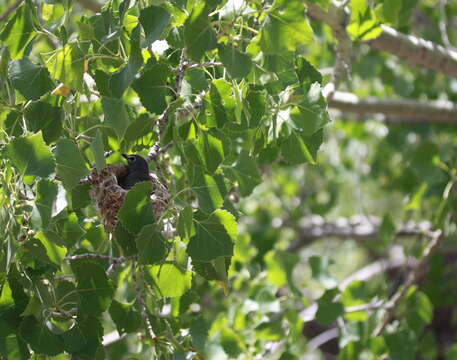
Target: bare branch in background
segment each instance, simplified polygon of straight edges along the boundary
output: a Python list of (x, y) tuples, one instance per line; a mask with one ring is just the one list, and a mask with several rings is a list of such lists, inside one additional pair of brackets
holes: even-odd
[[(367, 218), (362, 216), (357, 216), (349, 219), (341, 219), (335, 222), (324, 222), (322, 218), (318, 217), (314, 217), (303, 219), (299, 225), (295, 229), (300, 235), (299, 239), (289, 247), (288, 251), (296, 251), (314, 241), (327, 238), (350, 239), (358, 241), (365, 241), (376, 240), (379, 235), (379, 231), (382, 219), (376, 218), (365, 219)], [(431, 225), (428, 221), (422, 222), (409, 222), (402, 225), (396, 233), (396, 237), (403, 237), (423, 235), (430, 230)]]
[[(388, 52), (409, 63), (409, 64), (421, 66), (434, 70), (452, 77), (457, 78), (457, 52), (451, 49), (445, 48), (430, 41), (411, 35), (406, 35), (401, 33), (390, 27), (383, 25), (381, 34), (376, 38), (366, 42), (371, 46), (379, 50)], [(324, 11), (323, 9), (309, 1), (305, 1), (308, 8), (308, 13), (317, 20), (322, 21), (329, 25), (335, 31), (345, 31), (333, 13)]]
[(347, 112), (359, 114), (382, 114), (391, 119), (392, 122), (409, 122), (446, 123), (457, 124), (457, 104), (446, 100), (422, 101), (406, 99), (383, 99), (372, 97), (360, 98), (354, 94), (350, 93), (336, 91), (333, 96), (328, 98), (328, 105), (332, 108)]
[[(369, 264), (358, 270), (340, 282), (338, 288), (342, 293), (353, 281), (366, 281), (389, 270), (401, 267), (407, 267), (413, 269), (417, 268), (418, 262), (414, 257), (406, 257), (397, 247), (393, 247), (390, 252), (389, 259), (382, 259)], [(318, 309), (318, 305), (317, 302), (313, 302), (310, 306), (306, 307), (300, 314), (300, 317), (306, 322), (314, 320)], [(363, 305), (372, 309), (377, 309), (381, 305), (375, 302), (369, 305), (365, 304)], [(346, 311), (353, 312), (355, 308), (351, 307), (344, 310)], [(337, 295), (334, 300), (338, 300), (341, 295)], [(386, 307), (385, 302), (382, 307)]]

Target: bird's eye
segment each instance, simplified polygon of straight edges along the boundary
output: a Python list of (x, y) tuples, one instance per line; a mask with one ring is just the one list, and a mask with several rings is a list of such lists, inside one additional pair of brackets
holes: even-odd
[(135, 157), (133, 156), (129, 156), (128, 159), (128, 161), (134, 161)]

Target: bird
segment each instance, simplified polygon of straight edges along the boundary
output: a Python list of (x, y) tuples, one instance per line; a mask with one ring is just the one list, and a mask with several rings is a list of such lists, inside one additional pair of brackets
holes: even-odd
[(126, 175), (118, 180), (118, 183), (123, 189), (128, 190), (133, 187), (136, 183), (146, 181), (151, 181), (149, 173), (149, 169), (147, 161), (142, 157), (136, 154), (132, 155), (126, 154), (121, 154), (127, 161), (127, 166), (128, 170)]

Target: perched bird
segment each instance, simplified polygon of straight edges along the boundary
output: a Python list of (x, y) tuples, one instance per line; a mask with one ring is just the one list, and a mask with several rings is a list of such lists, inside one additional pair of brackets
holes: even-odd
[(118, 179), (118, 183), (122, 188), (127, 190), (134, 186), (135, 183), (146, 181), (151, 181), (149, 173), (149, 169), (147, 161), (142, 157), (138, 155), (134, 155), (122, 154), (123, 157), (127, 159), (128, 165), (127, 163), (128, 170), (127, 174), (123, 177)]

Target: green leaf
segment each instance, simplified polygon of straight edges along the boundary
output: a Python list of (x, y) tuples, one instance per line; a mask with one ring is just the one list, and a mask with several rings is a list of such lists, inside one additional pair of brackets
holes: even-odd
[(135, 238), (135, 234), (131, 233), (125, 229), (121, 221), (118, 221), (116, 225), (114, 233), (116, 241), (118, 242), (121, 247), (123, 251), (123, 256), (130, 256), (137, 255), (138, 251), (136, 247)]
[(47, 265), (48, 265), (52, 266), (55, 270), (57, 264), (53, 263), (50, 259), (47, 253), (46, 247), (44, 245), (39, 239), (35, 238), (34, 238), (24, 243), (22, 249), (28, 254), (35, 260), (37, 260)]
[(101, 170), (105, 167), (106, 163), (106, 162), (104, 154), (104, 146), (102, 134), (100, 130), (97, 130), (95, 137), (91, 144), (92, 153), (93, 153), (95, 159), (95, 163), (96, 169), (100, 171)]
[(135, 78), (140, 69), (143, 64), (143, 59), (139, 45), (140, 29), (138, 25), (131, 33), (131, 38), (130, 45), (131, 43), (130, 56), (127, 65), (118, 72), (112, 75), (109, 84), (112, 94), (117, 97), (120, 98), (128, 87), (129, 87)]
[(188, 141), (185, 146), (185, 153), (191, 162), (204, 168), (210, 173), (214, 173), (224, 158), (224, 151), (222, 143), (219, 139), (209, 134), (204, 133), (197, 139)]
[(192, 189), (196, 193), (198, 200), (199, 209), (207, 213), (209, 213), (221, 207), (224, 202), (224, 199), (228, 192), (222, 176), (218, 174), (212, 176), (204, 173), (201, 169), (194, 167), (189, 170), (188, 174)]
[(416, 348), (418, 344), (418, 340), (414, 334), (410, 329), (400, 329), (395, 332), (389, 333), (384, 336), (385, 342), (387, 346), (389, 358), (393, 359), (404, 360), (411, 360), (416, 358)]
[(179, 235), (182, 239), (188, 239), (191, 237), (193, 228), (193, 212), (192, 207), (188, 206), (186, 206), (180, 213), (177, 226), (177, 230)]
[(151, 66), (147, 66), (142, 75), (134, 81), (132, 87), (137, 93), (143, 106), (151, 113), (160, 114), (167, 108), (166, 97), (169, 92), (167, 83), (167, 79), (170, 73), (170, 69), (169, 66), (163, 63), (158, 63)]
[(78, 317), (76, 323), (72, 329), (63, 334), (65, 350), (78, 356), (78, 358), (100, 360), (105, 358), (96, 355), (102, 343), (103, 335), (104, 330), (99, 320), (93, 316), (87, 317)]
[(206, 51), (213, 49), (217, 46), (216, 34), (212, 27), (209, 16), (208, 16), (212, 9), (212, 1), (203, 1), (194, 6), (191, 13), (184, 24), (184, 39), (189, 57), (195, 61), (199, 61)]
[(379, 237), (382, 244), (386, 247), (387, 247), (394, 241), (396, 233), (396, 228), (391, 218), (387, 213), (383, 218), (379, 231)]
[(249, 128), (255, 128), (261, 125), (264, 116), (266, 112), (266, 96), (265, 92), (251, 89), (249, 89), (246, 95), (246, 98), (250, 117), (249, 118)]
[(337, 289), (330, 289), (325, 291), (325, 292), (317, 302), (318, 304), (318, 309), (316, 315), (316, 321), (323, 325), (329, 325), (333, 323), (340, 316), (344, 314), (344, 308), (340, 301), (334, 301), (335, 296), (339, 293)]
[(324, 256), (312, 256), (309, 258), (309, 262), (312, 272), (312, 277), (325, 287), (328, 289), (336, 287), (338, 284), (336, 280), (330, 275), (329, 271), (329, 267), (332, 263), (328, 257)]
[(149, 7), (143, 8), (140, 12), (139, 20), (143, 29), (145, 33), (145, 40), (142, 45), (143, 48), (149, 46), (155, 41), (160, 39), (164, 30), (168, 25), (170, 21), (170, 16), (169, 12), (165, 9), (161, 7), (155, 6), (151, 6)]
[(347, 27), (347, 31), (351, 38), (357, 40), (357, 39), (366, 40), (374, 39), (382, 33), (382, 29), (380, 26), (380, 24), (371, 10), (366, 0), (351, 0), (350, 4), (351, 12), (351, 23)]
[(85, 50), (80, 43), (76, 42), (68, 44), (61, 48), (56, 50), (56, 54), (50, 58), (46, 65), (52, 77), (59, 80), (60, 82), (69, 87), (78, 91), (83, 91), (83, 83), (84, 65), (86, 54)]
[(221, 332), (220, 339), (221, 344), (225, 352), (233, 359), (238, 357), (238, 356), (246, 351), (245, 345), (241, 336), (236, 333), (232, 330), (226, 327), (224, 327)]
[(246, 196), (250, 195), (255, 187), (260, 184), (262, 180), (256, 163), (253, 157), (248, 154), (247, 152), (243, 151), (239, 156), (237, 161), (233, 167), (227, 169), (228, 172), (232, 174), (238, 183), (241, 196)]
[(185, 72), (184, 79), (191, 85), (192, 89), (195, 93), (207, 90), (208, 88), (208, 81), (207, 79), (204, 71), (198, 68), (192, 68), (190, 69), (189, 69)]
[(209, 328), (207, 321), (201, 316), (200, 316), (192, 320), (189, 331), (192, 338), (192, 343), (195, 349), (196, 349), (200, 352), (204, 352), (206, 340), (208, 336)]
[(205, 261), (196, 261), (192, 258), (192, 267), (195, 273), (201, 276), (205, 279), (210, 281), (214, 280), (223, 283), (227, 281), (228, 270), (230, 266), (231, 262), (231, 257), (220, 257), (209, 262)]
[(12, 58), (21, 58), (26, 47), (35, 35), (34, 26), (29, 4), (24, 4), (17, 9), (0, 34), (0, 40), (3, 46), (6, 46), (11, 54)]
[(241, 52), (234, 47), (224, 45), (220, 45), (218, 51), (221, 61), (229, 73), (231, 77), (237, 79), (246, 77), (249, 73), (252, 66), (252, 62), (250, 57), (246, 54)]
[(10, 111), (7, 116), (5, 120), (4, 127), (5, 132), (10, 136), (12, 136), (17, 137), (22, 135), (23, 134), (22, 123), (22, 115), (20, 112), (16, 111)]
[(117, 301), (113, 300), (110, 307), (109, 312), (111, 317), (113, 321), (116, 325), (117, 329), (120, 334), (125, 333), (131, 333), (137, 331), (141, 323), (141, 317), (139, 313), (132, 304), (124, 304)]
[(261, 31), (260, 40), (260, 46), (263, 52), (267, 54), (281, 54), (286, 51), (295, 51), (297, 46), (310, 43), (313, 39), (313, 31), (305, 17), (305, 8), (302, 0), (283, 0), (274, 2), (272, 11), (268, 12), (266, 19)]
[(303, 57), (296, 58), (296, 68), (295, 70), (299, 79), (300, 83), (304, 84), (308, 86), (316, 82), (319, 84), (322, 84), (322, 76), (320, 72), (309, 62)]
[(147, 267), (150, 275), (152, 276), (160, 290), (161, 295), (164, 297), (177, 297), (182, 295), (191, 288), (192, 280), (192, 272), (187, 270), (183, 270), (174, 264), (165, 263), (165, 264)]
[(125, 143), (132, 143), (143, 137), (148, 136), (153, 130), (154, 121), (149, 114), (143, 113), (136, 119), (130, 124), (125, 133), (124, 138)]
[(140, 263), (145, 264), (149, 264), (151, 265), (160, 262), (164, 259), (167, 254), (167, 244), (165, 238), (157, 230), (154, 225), (145, 225), (137, 236), (135, 240), (139, 255), (139, 259)]
[(388, 22), (394, 25), (397, 25), (400, 12), (402, 8), (402, 0), (384, 0), (383, 3), (383, 11), (384, 19)]
[(55, 289), (56, 307), (63, 310), (68, 311), (73, 308), (77, 307), (80, 301), (79, 296), (76, 290), (75, 284), (69, 281), (64, 280), (58, 282)]
[(284, 330), (283, 329), (280, 321), (272, 321), (270, 322), (264, 322), (255, 328), (255, 332), (258, 338), (263, 339), (269, 341), (278, 341), (283, 338), (284, 334)]
[(316, 161), (317, 151), (320, 146), (322, 142), (323, 133), (321, 129), (313, 135), (309, 137), (305, 136), (301, 133), (294, 130), (287, 139), (284, 140), (281, 146), (281, 152), (283, 156), (285, 161), (291, 164), (297, 164), (304, 163), (308, 162), (315, 165)]
[(52, 333), (47, 327), (45, 323), (39, 323), (33, 316), (25, 317), (20, 326), (20, 334), (23, 339), (27, 341), (30, 346), (32, 350), (39, 354), (50, 355), (57, 355), (63, 351), (63, 341), (61, 337)]
[(36, 190), (36, 196), (34, 204), (34, 210), (32, 214), (32, 221), (37, 228), (41, 228), (43, 229), (47, 228), (50, 223), (54, 210), (58, 191), (57, 184), (51, 181), (43, 179), (38, 182)]
[(125, 103), (122, 99), (112, 98), (106, 97), (102, 97), (101, 101), (103, 110), (105, 116), (104, 121), (107, 125), (113, 129), (117, 135), (118, 139), (122, 139), (127, 128), (129, 123), (129, 119)]
[(411, 287), (413, 288), (409, 289), (406, 298), (406, 319), (411, 328), (418, 334), (420, 334), (425, 326), (431, 323), (433, 316), (433, 306), (430, 300), (425, 293), (417, 290), (416, 287)]
[(429, 188), (428, 184), (426, 183), (422, 183), (419, 188), (415, 191), (413, 195), (403, 209), (408, 210), (420, 210), (422, 201)]
[(132, 233), (139, 233), (145, 225), (153, 224), (154, 222), (151, 205), (150, 196), (152, 189), (152, 182), (141, 182), (134, 185), (125, 196), (123, 205), (118, 214), (118, 216), (126, 230)]
[(55, 153), (57, 166), (56, 170), (57, 174), (62, 180), (63, 185), (65, 189), (70, 190), (79, 184), (80, 179), (88, 175), (89, 171), (85, 164), (84, 158), (81, 154), (77, 145), (71, 139), (62, 139), (57, 142)]
[(298, 264), (299, 260), (296, 254), (294, 254), (279, 250), (272, 250), (265, 254), (264, 258), (266, 266), (268, 273), (268, 281), (277, 286), (283, 286), (287, 284), (293, 286), (292, 275), (293, 270), (297, 264)]
[(49, 144), (57, 140), (60, 136), (62, 129), (62, 125), (64, 113), (61, 107), (57, 107), (45, 102), (39, 101), (32, 103), (25, 108), (24, 115), (28, 130), (34, 132), (41, 131), (44, 139), (47, 144)]
[(27, 59), (22, 59), (18, 60), (11, 61), (8, 71), (8, 74), (11, 80), (13, 87), (17, 90), (28, 100), (36, 100), (49, 91), (53, 90), (54, 85), (49, 76), (49, 72), (44, 66), (36, 65)]
[(221, 128), (228, 123), (235, 121), (235, 108), (236, 106), (232, 86), (223, 79), (217, 79), (212, 82), (209, 93), (205, 95), (204, 99), (205, 103), (205, 107), (209, 110), (212, 116), (208, 121), (208, 126)]
[[(29, 360), (31, 356), (28, 349), (27, 344), (17, 333), (17, 325), (15, 326), (7, 325), (5, 319), (9, 316), (7, 315), (14, 314), (8, 317), (12, 317), (15, 315), (12, 310), (4, 313), (3, 317), (2, 326), (0, 329), (0, 337), (2, 340), (0, 344), (0, 354), (6, 359)], [(9, 321), (18, 324), (22, 320), (18, 315), (16, 319)]]
[(64, 242), (67, 247), (71, 247), (75, 245), (85, 234), (85, 230), (79, 225), (79, 221), (78, 216), (74, 213), (69, 213), (66, 218), (59, 221), (58, 225), (59, 233), (62, 237)]
[(290, 117), (295, 128), (299, 129), (304, 136), (311, 136), (324, 127), (330, 120), (327, 110), (327, 104), (321, 92), (321, 87), (318, 83), (314, 83), (308, 88), (305, 84), (303, 87), (303, 96), (299, 104), (291, 110)]
[(36, 134), (30, 135), (26, 137), (20, 137), (15, 139), (6, 146), (6, 154), (18, 171), (23, 175), (28, 176), (26, 175), (45, 177), (49, 176), (55, 170), (55, 162), (49, 149), (44, 142), (40, 131)]
[(224, 210), (216, 210), (206, 219), (196, 221), (196, 233), (190, 240), (188, 247), (188, 253), (193, 260), (200, 261), (210, 261), (222, 256), (233, 256), (233, 243), (236, 239), (237, 233), (237, 224), (233, 215)]
[(96, 316), (108, 309), (111, 303), (114, 292), (111, 284), (108, 280), (105, 271), (100, 265), (88, 260), (78, 260), (70, 262), (77, 281), (77, 289), (80, 296), (80, 305), (79, 310), (84, 314)]
[(53, 242), (47, 237), (42, 233), (37, 233), (36, 238), (40, 240), (40, 241), (43, 245), (46, 251), (47, 256), (52, 263), (56, 264), (54, 265), (60, 266), (67, 252), (66, 248), (58, 245)]

